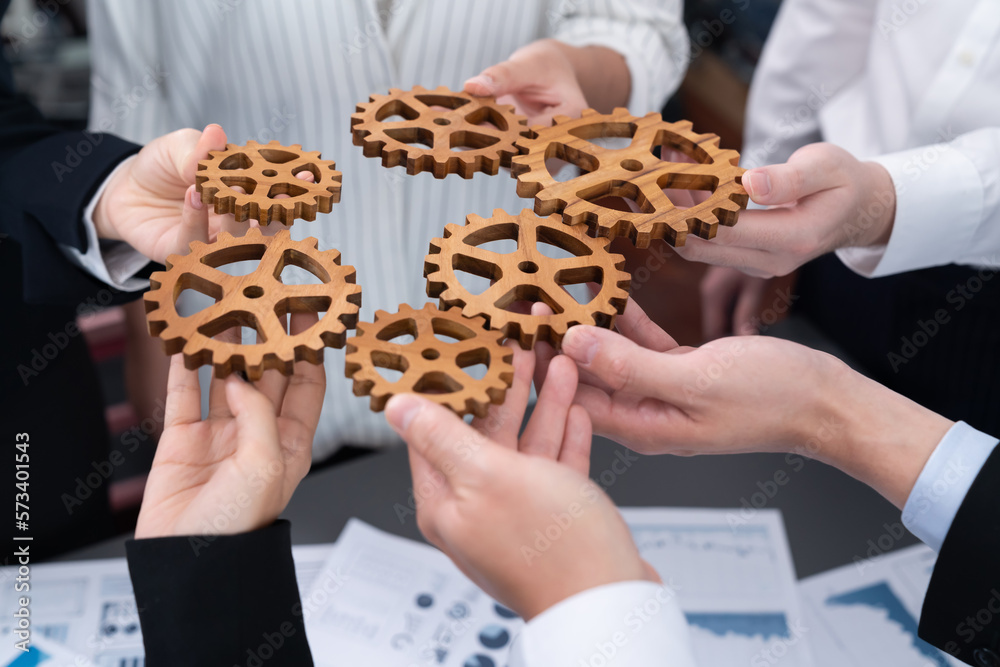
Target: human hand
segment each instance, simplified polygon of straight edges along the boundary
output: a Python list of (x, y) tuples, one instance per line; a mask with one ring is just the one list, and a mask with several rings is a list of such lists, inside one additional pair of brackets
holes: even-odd
[(475, 96), (495, 96), (500, 104), (512, 104), (518, 113), (527, 116), (529, 125), (550, 125), (553, 117), (557, 115), (576, 117), (588, 106), (600, 107), (607, 106), (608, 110), (617, 104), (601, 103), (605, 100), (585, 95), (584, 88), (591, 77), (580, 77), (586, 70), (599, 68), (589, 66), (600, 58), (606, 64), (609, 58), (613, 64), (619, 59), (625, 75), (617, 77), (617, 86), (624, 86), (624, 94), (619, 93), (613, 101), (623, 107), (628, 99), (629, 76), (622, 57), (609, 49), (601, 47), (573, 47), (553, 39), (543, 39), (529, 44), (515, 51), (508, 60), (490, 67), (465, 82), (464, 91)]
[[(99, 238), (126, 242), (139, 252), (154, 261), (161, 263), (171, 254), (186, 254), (192, 241), (213, 241), (220, 230), (238, 235), (249, 226), (245, 223), (235, 223), (232, 215), (216, 215), (202, 202), (194, 184), (198, 161), (209, 158), (209, 151), (225, 150), (227, 136), (219, 125), (209, 124), (202, 133), (192, 129), (182, 129), (154, 139), (126, 164), (116, 171), (98, 201), (93, 217)], [(272, 222), (266, 229), (266, 233), (273, 233), (285, 227)], [(313, 176), (307, 169), (296, 176), (305, 180), (313, 180)]]
[(621, 335), (603, 329), (579, 326), (571, 328), (563, 340), (562, 351), (579, 365), (581, 376), (595, 379), (579, 386), (575, 401), (587, 411), (598, 434), (605, 435), (640, 453), (685, 455), (758, 452), (795, 452), (833, 465), (876, 489), (901, 508), (931, 452), (952, 423), (850, 369), (846, 364), (829, 355), (789, 341), (760, 336), (722, 338), (697, 348), (675, 347), (662, 352), (645, 348)]
[(704, 340), (713, 340), (729, 334), (750, 335), (758, 333), (758, 328), (755, 319), (764, 296), (770, 283), (768, 279), (751, 276), (733, 268), (721, 266), (710, 266), (699, 284), (701, 300), (702, 330)]
[[(182, 354), (172, 357), (165, 409), (164, 428), (146, 486), (135, 535), (137, 539), (167, 536), (202, 534), (233, 534), (255, 530), (271, 524), (285, 508), (293, 492), (310, 467), (313, 440), (325, 392), (325, 373), (323, 365), (297, 361), (291, 378), (269, 369), (255, 387), (234, 374), (224, 380), (212, 379), (208, 417), (202, 421), (198, 372), (185, 369)], [(315, 314), (292, 314), (291, 332), (302, 332), (318, 320)]]
[(574, 364), (563, 357), (549, 364), (547, 379), (522, 438), (517, 435), (529, 398), (534, 356), (514, 345), (514, 381), (502, 406), (493, 406), (487, 416), (470, 426), (446, 409), (416, 395), (400, 395), (390, 399), (385, 413), (390, 423), (408, 443), (413, 482), (417, 495), (417, 520), (423, 534), (454, 561), (459, 568), (486, 592), (528, 620), (560, 601), (590, 588), (619, 581), (640, 580), (659, 581), (654, 572), (642, 561), (626, 524), (609, 498), (585, 475), (589, 466), (590, 423), (582, 408), (571, 406), (577, 381)]
[(895, 215), (895, 188), (889, 173), (878, 163), (859, 161), (846, 151), (832, 144), (818, 143), (805, 146), (794, 153), (787, 163), (752, 169), (743, 174), (742, 182), (753, 201), (771, 207), (765, 210), (748, 210), (741, 213), (739, 223), (732, 227), (720, 227), (715, 239), (708, 241), (689, 235), (684, 246), (674, 249), (685, 259), (736, 268), (747, 274), (760, 277), (786, 275), (808, 261), (839, 248), (872, 246), (888, 243)]

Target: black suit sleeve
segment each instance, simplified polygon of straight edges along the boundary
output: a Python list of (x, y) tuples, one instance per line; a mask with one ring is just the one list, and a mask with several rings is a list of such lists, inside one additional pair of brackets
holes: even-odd
[(127, 557), (141, 624), (148, 667), (211, 666), (258, 663), (294, 666), (313, 666), (305, 630), (291, 550), (290, 523), (279, 521), (269, 527), (249, 533), (229, 536), (197, 536), (131, 540), (126, 545)]
[(953, 521), (940, 552), (923, 606), (919, 630), (923, 639), (969, 664), (993, 667), (1000, 665), (1000, 447), (997, 447), (978, 474)]
[[(34, 106), (16, 91), (10, 64), (0, 55), (0, 236), (3, 243), (16, 243), (22, 257), (24, 300), (33, 303), (70, 304), (83, 302), (102, 289), (109, 289), (113, 303), (122, 302), (139, 296), (112, 290), (67, 259), (59, 246), (66, 245), (85, 252), (87, 248), (82, 216), (86, 206), (100, 185), (117, 164), (139, 150), (139, 146), (109, 134), (63, 131), (45, 120)], [(0, 0), (0, 17), (6, 10), (10, 0)]]

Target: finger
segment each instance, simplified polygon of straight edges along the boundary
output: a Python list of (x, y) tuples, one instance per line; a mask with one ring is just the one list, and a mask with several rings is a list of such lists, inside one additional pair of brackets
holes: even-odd
[(386, 407), (386, 417), (391, 427), (411, 446), (451, 483), (473, 473), (475, 459), (483, 454), (491, 444), (482, 434), (446, 408), (415, 394), (402, 394), (391, 397)]
[[(320, 418), (326, 390), (326, 378), (324, 363), (314, 364), (304, 360), (295, 363), (292, 376), (288, 380), (282, 403), (281, 416), (302, 423), (310, 434), (314, 435)], [(293, 335), (303, 332), (318, 322), (318, 316), (314, 313), (297, 313), (291, 315), (290, 330)]]
[[(215, 370), (212, 367), (212, 377), (209, 389), (209, 405), (208, 416), (214, 418), (224, 418), (234, 416), (226, 399), (225, 381), (217, 377)], [(229, 329), (216, 336), (215, 339), (227, 343), (242, 344), (242, 335), (241, 328), (237, 326)]]
[(774, 254), (753, 248), (739, 247), (728, 247), (723, 244), (705, 240), (688, 235), (684, 246), (675, 247), (675, 252), (688, 261), (696, 261), (718, 266), (727, 266), (735, 268), (749, 275), (765, 277), (771, 277), (781, 272), (783, 268), (776, 265), (776, 258)]
[(567, 417), (564, 435), (558, 458), (559, 462), (585, 476), (589, 476), (591, 447), (592, 443), (592, 426), (590, 418), (586, 410), (580, 405), (572, 405)]
[(175, 426), (194, 423), (201, 420), (201, 394), (197, 370), (189, 370), (184, 366), (183, 354), (175, 354), (171, 359), (167, 387), (167, 392), (164, 409), (164, 427), (169, 428)]
[(238, 375), (231, 375), (224, 382), (226, 400), (234, 415), (237, 426), (237, 451), (240, 456), (249, 458), (256, 464), (277, 460), (281, 462), (281, 446), (275, 409), (270, 400)]
[(573, 402), (578, 382), (577, 370), (574, 362), (563, 355), (552, 360), (534, 411), (524, 432), (520, 439), (518, 449), (523, 452), (554, 460), (558, 458), (563, 440), (569, 410)]
[(819, 192), (842, 185), (839, 168), (844, 156), (826, 144), (814, 144), (800, 149), (793, 154), (786, 163), (751, 169), (743, 174), (742, 183), (750, 196), (757, 204), (772, 205), (789, 203)]
[[(535, 358), (534, 379), (534, 384), (537, 391), (541, 391), (545, 378), (549, 364), (558, 352), (546, 341), (536, 340), (534, 347)], [(543, 302), (535, 302), (532, 306), (530, 312), (532, 316), (539, 317), (545, 317), (550, 316), (554, 313), (551, 308)]]
[(705, 340), (712, 340), (725, 336), (729, 328), (730, 315), (734, 299), (738, 291), (740, 282), (743, 278), (742, 274), (732, 269), (724, 267), (710, 267), (703, 278), (699, 286), (701, 297), (702, 335)]
[(521, 349), (517, 341), (509, 340), (504, 344), (513, 350), (514, 377), (511, 387), (507, 390), (504, 401), (501, 405), (490, 404), (485, 417), (473, 420), (472, 426), (499, 444), (517, 450), (518, 435), (530, 398), (532, 380), (535, 362), (535, 354), (531, 351)]
[(678, 346), (677, 342), (658, 325), (649, 318), (644, 311), (630, 296), (624, 312), (616, 318), (615, 327), (622, 335), (644, 348), (659, 352), (667, 351)]
[(177, 229), (174, 243), (172, 248), (168, 250), (167, 254), (174, 254), (185, 255), (189, 252), (191, 243), (195, 241), (208, 242), (209, 224), (209, 213), (208, 209), (201, 200), (195, 185), (191, 185), (186, 191), (181, 214), (181, 222)]
[(183, 176), (186, 183), (195, 183), (198, 162), (207, 159), (210, 151), (225, 149), (227, 139), (225, 131), (217, 124), (208, 124), (202, 132), (192, 151), (187, 155), (183, 168)]
[(753, 335), (759, 332), (758, 327), (759, 321), (757, 315), (759, 311), (762, 299), (769, 283), (768, 279), (756, 278), (750, 278), (745, 281), (737, 297), (733, 317), (733, 332), (737, 335)]
[(463, 87), (464, 92), (477, 96), (489, 96), (498, 97), (502, 95), (514, 94), (523, 88), (530, 80), (525, 78), (530, 75), (526, 68), (517, 66), (509, 61), (505, 61), (487, 68), (477, 75), (467, 80)]
[(572, 359), (582, 368), (596, 376), (614, 391), (623, 391), (641, 396), (659, 397), (666, 391), (674, 390), (692, 379), (682, 355), (665, 354), (651, 351), (641, 347), (622, 335), (596, 327), (586, 326), (577, 326), (570, 329), (563, 341), (563, 353)]

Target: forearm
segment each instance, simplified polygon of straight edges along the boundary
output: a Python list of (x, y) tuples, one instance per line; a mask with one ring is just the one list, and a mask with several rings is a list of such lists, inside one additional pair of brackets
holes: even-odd
[(631, 75), (624, 56), (615, 50), (602, 46), (588, 46), (576, 47), (557, 40), (551, 40), (564, 54), (571, 64), (581, 89), (588, 103), (598, 111), (606, 113), (617, 107), (627, 106), (631, 93)]
[(823, 428), (802, 431), (800, 437), (803, 453), (836, 467), (874, 489), (899, 508), (903, 507), (928, 459), (951, 426), (953, 422), (861, 375), (838, 361), (829, 375), (829, 381), (819, 388), (819, 402)]

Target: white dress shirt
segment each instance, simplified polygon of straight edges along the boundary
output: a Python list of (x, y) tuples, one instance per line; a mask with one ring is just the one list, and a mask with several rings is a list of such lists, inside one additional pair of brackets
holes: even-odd
[[(431, 239), (440, 235), (446, 223), (462, 224), (469, 213), (489, 216), (495, 207), (517, 213), (532, 201), (518, 198), (510, 174), (436, 180), (428, 173), (408, 177), (402, 168), (387, 169), (352, 144), (348, 121), (357, 104), (389, 89), (444, 85), (460, 90), (465, 79), (506, 58), (520, 46), (549, 35), (574, 45), (604, 45), (623, 53), (631, 74), (630, 110), (638, 114), (659, 109), (682, 78), (688, 41), (681, 19), (681, 0), (547, 0), (405, 0), (389, 3), (373, 0), (300, 0), (278, 3), (261, 0), (94, 0), (88, 4), (93, 67), (91, 127), (106, 129), (140, 143), (179, 128), (221, 123), (233, 143), (278, 141), (320, 151), (343, 172), (342, 200), (330, 214), (292, 226), (293, 238), (318, 237), (321, 247), (341, 250), (343, 263), (355, 266), (363, 294), (361, 318), (369, 322), (377, 308), (395, 312), (400, 303), (426, 303), (423, 263)], [(344, 351), (327, 349), (328, 388), (313, 454), (322, 459), (342, 443), (376, 446), (395, 440), (382, 415), (370, 412), (367, 397), (354, 397), (344, 374)]]
[(754, 77), (749, 100), (743, 162), (748, 167), (784, 162), (801, 145), (822, 140), (839, 145), (860, 159), (872, 159), (886, 166), (898, 192), (894, 228), (886, 246), (841, 249), (838, 257), (856, 272), (870, 277), (953, 263), (981, 266), (1000, 266), (1000, 4), (993, 0), (786, 0), (782, 5)]

